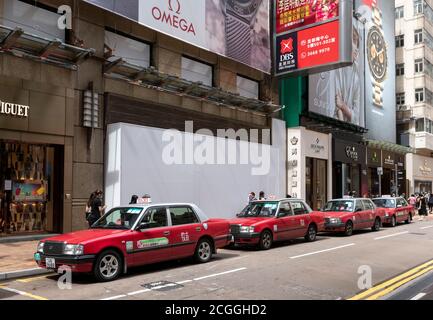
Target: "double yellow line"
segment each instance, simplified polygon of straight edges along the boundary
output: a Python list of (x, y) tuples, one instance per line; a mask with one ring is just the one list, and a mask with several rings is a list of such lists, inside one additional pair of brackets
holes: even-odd
[(392, 279), (378, 285), (355, 296), (347, 300), (376, 300), (382, 297), (387, 295), (404, 285), (412, 281), (433, 270), (433, 259), (400, 275)]

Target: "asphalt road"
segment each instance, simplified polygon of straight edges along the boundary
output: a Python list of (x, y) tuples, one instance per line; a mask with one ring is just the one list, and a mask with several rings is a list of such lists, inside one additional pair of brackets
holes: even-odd
[[(320, 236), (317, 242), (307, 244), (302, 240), (278, 244), (270, 251), (258, 251), (254, 249), (243, 248), (230, 250), (220, 250), (210, 263), (202, 265), (195, 264), (190, 260), (175, 261), (151, 265), (133, 269), (116, 281), (108, 283), (95, 283), (91, 276), (73, 276), (72, 289), (58, 289), (58, 275), (20, 279), (0, 284), (0, 299), (26, 300), (91, 299), (121, 300), (126, 299), (211, 300), (260, 300), (264, 299), (285, 300), (311, 299), (330, 300), (349, 299), (366, 288), (358, 286), (369, 282), (373, 285), (379, 284), (426, 262), (433, 260), (433, 221), (418, 221), (408, 225), (400, 225), (395, 228), (385, 228), (378, 232), (365, 231), (357, 232), (350, 238), (326, 234)], [(390, 299), (411, 299), (420, 293), (426, 293), (421, 299), (433, 299), (433, 274), (429, 273), (389, 295)], [(371, 271), (371, 282), (368, 277)]]

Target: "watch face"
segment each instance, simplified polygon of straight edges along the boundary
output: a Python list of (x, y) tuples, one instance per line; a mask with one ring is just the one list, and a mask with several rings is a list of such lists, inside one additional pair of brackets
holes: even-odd
[(256, 12), (262, 1), (263, 0), (227, 0), (227, 6), (237, 14), (241, 16), (248, 16)]
[(372, 74), (375, 80), (379, 82), (383, 82), (386, 76), (388, 60), (387, 62), (387, 49), (384, 37), (380, 29), (374, 26), (370, 30), (367, 39), (367, 53), (369, 65)]

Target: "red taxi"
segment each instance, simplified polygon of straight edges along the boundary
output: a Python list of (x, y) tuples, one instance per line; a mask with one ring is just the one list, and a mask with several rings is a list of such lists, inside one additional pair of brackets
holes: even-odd
[(354, 230), (358, 230), (370, 228), (374, 231), (379, 231), (382, 225), (383, 220), (385, 216), (385, 212), (383, 208), (377, 208), (371, 199), (358, 199), (349, 198), (345, 199), (333, 200), (327, 203), (325, 207), (322, 210), (325, 221), (325, 231), (330, 232), (342, 232), (347, 236), (351, 236)]
[(373, 201), (377, 207), (385, 209), (385, 217), (383, 223), (388, 225), (394, 227), (399, 223), (403, 223), (409, 224), (412, 220), (412, 219), (415, 214), (415, 210), (413, 206), (409, 205), (405, 199), (400, 197), (394, 198), (387, 198), (385, 197), (373, 199)]
[(210, 219), (196, 206), (192, 204), (154, 204), (150, 205), (138, 205), (114, 208), (101, 217), (89, 230), (74, 232), (46, 239), (39, 243), (34, 257), (39, 267), (56, 270), (63, 265), (70, 267), (72, 272), (87, 273), (93, 273), (99, 281), (110, 281), (118, 278), (121, 273), (126, 273), (127, 268), (157, 262), (194, 256), (197, 262), (202, 263), (208, 262), (217, 249), (224, 247), (231, 243), (230, 226), (227, 220), (219, 219)]
[(322, 230), (324, 221), (320, 213), (314, 212), (311, 209), (303, 200), (293, 199), (284, 199), (273, 201), (256, 201), (252, 202), (239, 214), (236, 219), (230, 220), (231, 228), (231, 233), (234, 237), (234, 244), (243, 245), (256, 245), (263, 250), (267, 250), (271, 248), (273, 242), (289, 240), (304, 237), (307, 241), (312, 242), (316, 240), (317, 233)]

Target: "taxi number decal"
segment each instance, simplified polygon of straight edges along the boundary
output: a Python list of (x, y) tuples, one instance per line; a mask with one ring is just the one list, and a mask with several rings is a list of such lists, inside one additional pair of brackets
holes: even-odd
[(274, 232), (277, 232), (278, 230), (278, 226), (276, 225), (274, 225)]
[(169, 243), (169, 242), (168, 238), (164, 238), (157, 238), (142, 240), (137, 241), (137, 248), (142, 249), (146, 248), (150, 248), (159, 246), (168, 245)]
[(131, 241), (127, 241), (126, 244), (126, 251), (128, 252), (133, 251), (133, 242)]
[(189, 241), (190, 237), (189, 239), (189, 233), (187, 232), (182, 232), (181, 234), (181, 238), (183, 242), (185, 242)]

